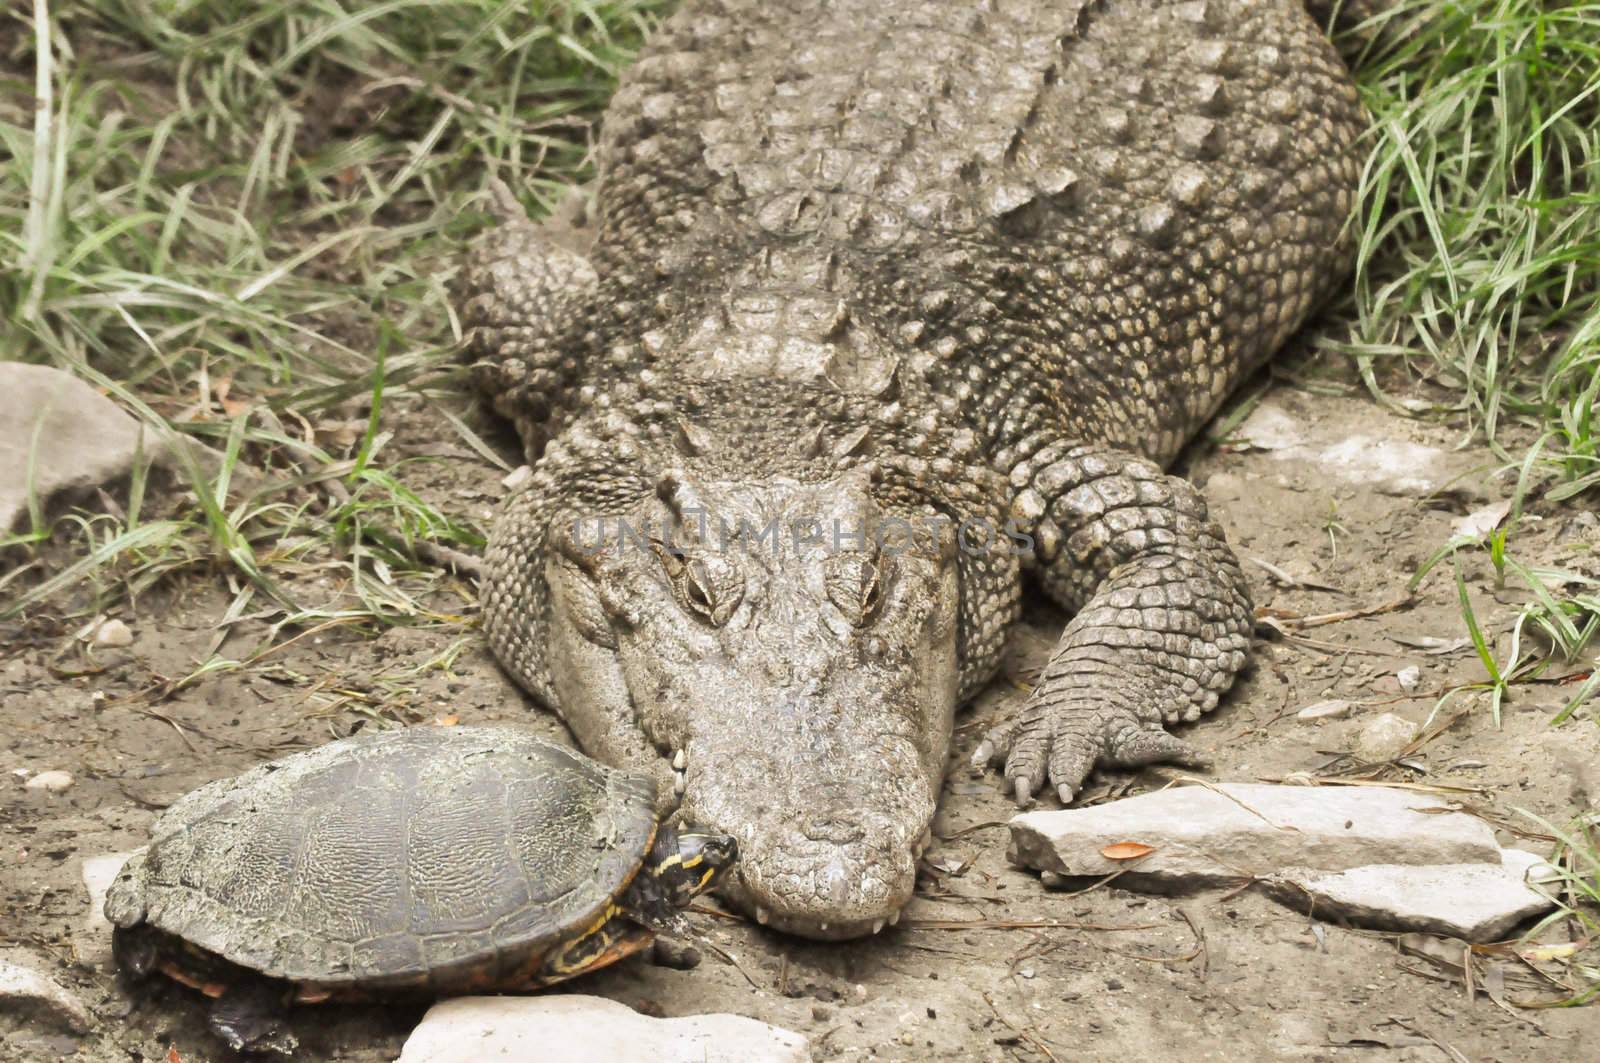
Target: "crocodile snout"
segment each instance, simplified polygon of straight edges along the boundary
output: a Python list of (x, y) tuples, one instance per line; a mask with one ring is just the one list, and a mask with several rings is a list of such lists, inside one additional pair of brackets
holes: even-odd
[(721, 892), (761, 924), (790, 933), (822, 939), (845, 939), (874, 933), (895, 920), (913, 893), (916, 860), (933, 815), (936, 779), (930, 779), (925, 758), (910, 737), (867, 736), (847, 726), (822, 732), (804, 727), (767, 727), (762, 750), (752, 755), (713, 739), (691, 744), (682, 814), (707, 827), (732, 834), (739, 840), (741, 857), (736, 871), (725, 880)]

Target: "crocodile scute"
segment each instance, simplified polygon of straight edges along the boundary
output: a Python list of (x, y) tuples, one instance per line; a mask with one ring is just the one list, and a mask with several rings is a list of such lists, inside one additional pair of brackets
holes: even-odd
[(739, 840), (742, 862), (723, 892), (767, 925), (818, 938), (846, 938), (879, 930), (909, 899), (947, 765), (955, 710), (992, 679), (1026, 579), (1074, 614), (1018, 717), (994, 729), (977, 749), (1024, 802), (1042, 787), (1069, 801), (1094, 765), (1199, 760), (1166, 726), (1213, 709), (1246, 661), (1252, 613), (1245, 577), (1196, 488), (1162, 471), (1237, 384), (1271, 355), (1345, 276), (1364, 116), (1349, 72), (1297, 0), (1000, 0), (960, 4), (927, 0), (687, 0), (654, 34), (604, 116), (592, 202), (581, 226), (536, 225), (512, 212), (475, 243), (460, 279), (459, 308), (477, 387), (518, 430), (532, 473), (498, 516), (483, 595), (488, 641), (509, 672), (601, 759), (656, 775), (663, 801)]

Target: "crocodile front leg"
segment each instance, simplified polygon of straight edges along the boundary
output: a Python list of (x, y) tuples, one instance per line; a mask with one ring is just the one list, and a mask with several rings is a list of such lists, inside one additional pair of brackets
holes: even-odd
[(566, 341), (575, 320), (592, 298), (598, 280), (586, 257), (572, 246), (577, 242), (565, 219), (555, 218), (543, 225), (532, 224), (508, 187), (495, 180), (490, 187), (499, 224), (479, 237), (468, 254), (459, 283), (457, 299), (475, 386), (497, 413), (517, 426), (528, 461), (534, 461), (557, 429), (568, 397), (581, 383), (585, 369)]
[(1012, 510), (1023, 526), (1034, 530), (1038, 571), (1048, 593), (1067, 608), (1077, 609), (1034, 690), (1015, 719), (991, 730), (974, 754), (974, 764), (1003, 763), (1019, 803), (1026, 803), (1048, 777), (1065, 804), (1097, 763), (1130, 766), (1168, 760), (1195, 765), (1204, 762), (1196, 751), (1164, 730), (1163, 723), (1194, 720), (1215, 706), (1245, 662), (1253, 611), (1241, 568), (1195, 487), (1142, 458), (1098, 445), (1058, 443), (1012, 482), (1023, 481)]

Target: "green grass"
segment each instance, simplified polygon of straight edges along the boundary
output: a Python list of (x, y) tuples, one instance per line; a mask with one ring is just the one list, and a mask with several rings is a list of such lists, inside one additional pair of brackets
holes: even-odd
[[(126, 518), (76, 517), (52, 529), (36, 514), (20, 545), (39, 544), (64, 527), (81, 543), (80, 559), (41, 583), (29, 565), (0, 580), (0, 618), (25, 613), (75, 587), (69, 610), (89, 613), (188, 567), (215, 566), (297, 615), (329, 615), (338, 609), (294, 600), (279, 577), (329, 563), (349, 566), (354, 597), (375, 622), (401, 622), (425, 613), (417, 594), (440, 573), (414, 556), (417, 541), (478, 548), (483, 530), (439, 512), (406, 487), (406, 465), (387, 461), (377, 415), (398, 402), (460, 390), (451, 353), (458, 336), (445, 289), (464, 238), (484, 223), (477, 192), (494, 172), (547, 208), (585, 171), (591, 125), (659, 5), (645, 0), (555, 4), (397, 0), (387, 3), (98, 0), (13, 7), (5, 16), (9, 53), (0, 57), (0, 255), (20, 268), (0, 271), (0, 356), (66, 367), (119, 398), (148, 423), (152, 439), (194, 435), (225, 453), (221, 472), (191, 468), (192, 505), (146, 521), (138, 487)], [(227, 488), (239, 458), (290, 477), (271, 492)], [(369, 427), (354, 447), (338, 443), (338, 426), (365, 415)], [(461, 423), (464, 444), (487, 450)]]

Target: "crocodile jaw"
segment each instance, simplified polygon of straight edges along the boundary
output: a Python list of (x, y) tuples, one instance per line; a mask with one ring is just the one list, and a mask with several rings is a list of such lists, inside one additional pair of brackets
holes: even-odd
[(721, 892), (760, 923), (796, 935), (833, 940), (866, 936), (895, 920), (914, 892), (917, 861), (928, 836), (945, 767), (954, 703), (955, 663), (953, 647), (943, 657), (931, 648), (919, 667), (894, 675), (846, 668), (838, 686), (807, 692), (772, 692), (720, 702), (723, 711), (696, 711), (686, 752), (682, 815), (693, 822), (710, 824), (739, 838), (741, 858)]

